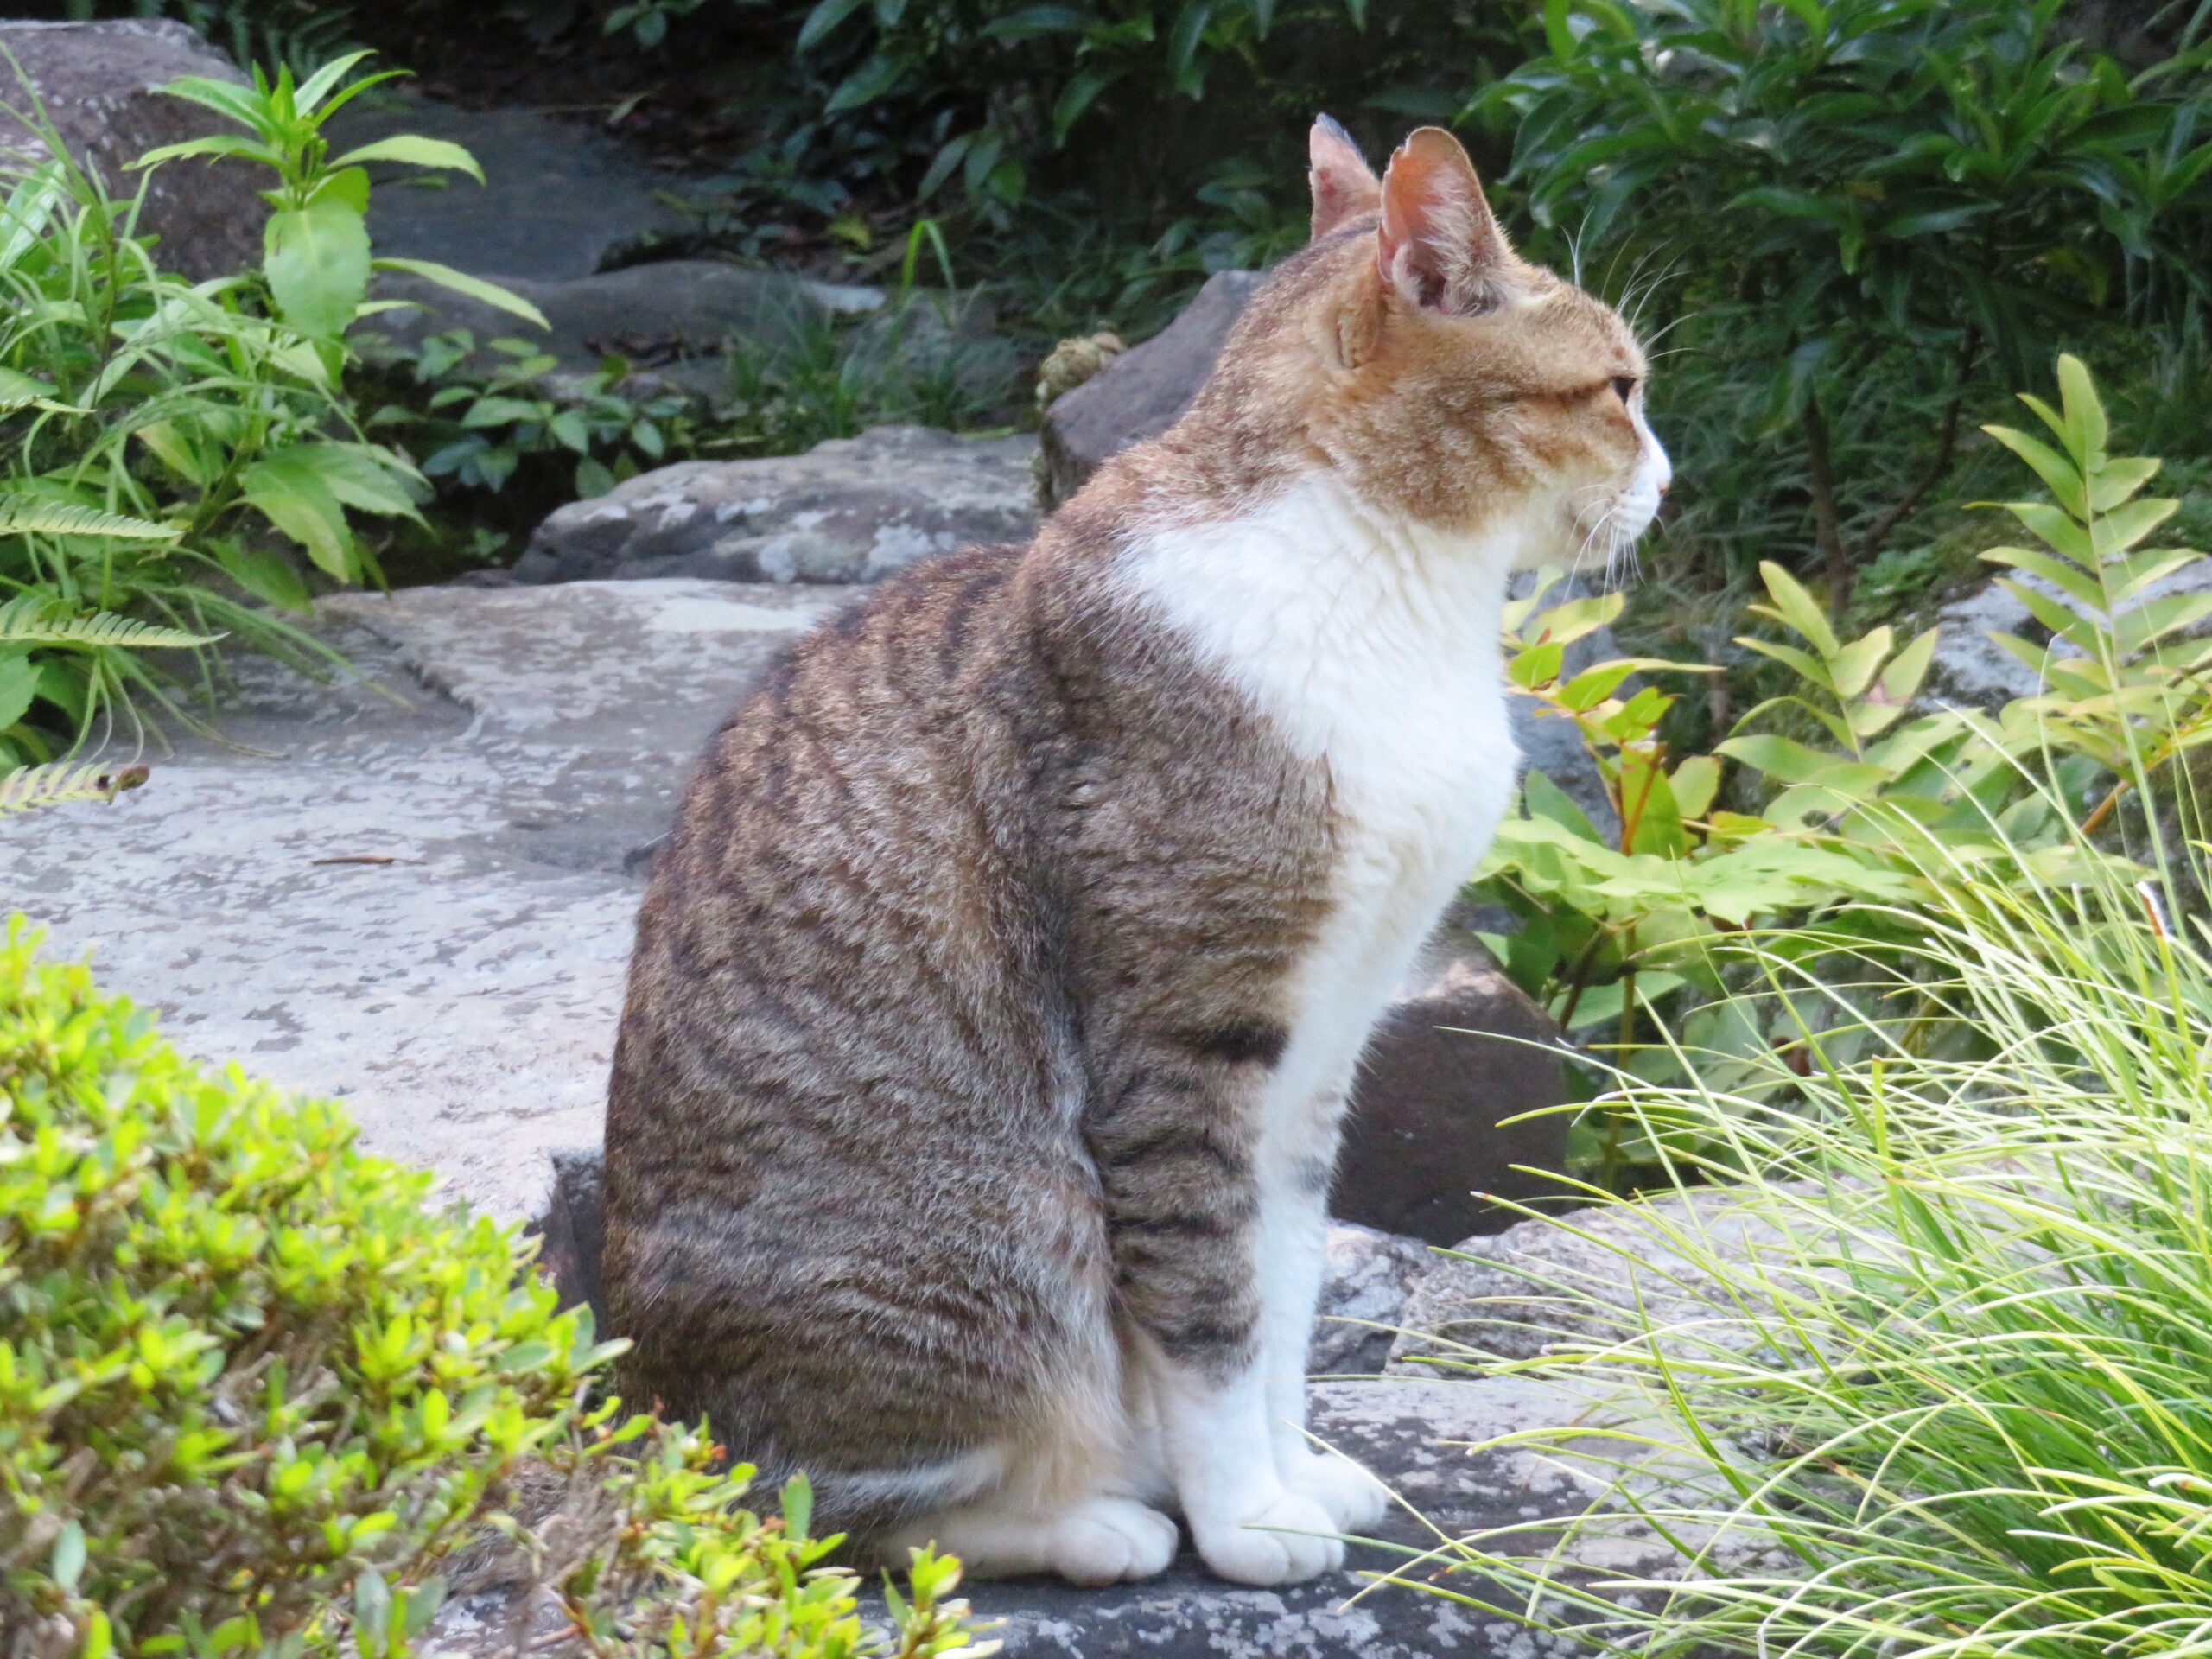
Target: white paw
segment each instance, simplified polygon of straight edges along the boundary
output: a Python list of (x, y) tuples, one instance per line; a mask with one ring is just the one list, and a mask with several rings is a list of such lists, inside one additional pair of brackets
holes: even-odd
[(1215, 1574), (1232, 1581), (1257, 1586), (1272, 1586), (1300, 1581), (1342, 1567), (1345, 1551), (1331, 1516), (1312, 1497), (1277, 1486), (1252, 1513), (1231, 1522), (1193, 1522), (1194, 1537), (1200, 1554)]
[(1389, 1507), (1389, 1491), (1363, 1466), (1337, 1452), (1302, 1446), (1289, 1449), (1278, 1459), (1279, 1471), (1287, 1487), (1313, 1500), (1331, 1518), (1334, 1531), (1363, 1534), (1380, 1521)]
[(1100, 1586), (1153, 1577), (1165, 1571), (1176, 1552), (1179, 1536), (1175, 1522), (1164, 1514), (1130, 1499), (1101, 1496), (1080, 1504), (1054, 1522), (1052, 1556), (1053, 1570), (1077, 1586)]

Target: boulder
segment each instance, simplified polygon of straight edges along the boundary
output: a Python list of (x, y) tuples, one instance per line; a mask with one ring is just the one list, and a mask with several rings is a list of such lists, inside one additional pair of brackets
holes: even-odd
[(1043, 493), (1048, 505), (1057, 505), (1072, 495), (1107, 457), (1166, 430), (1188, 407), (1206, 379), (1232, 326), (1265, 273), (1226, 270), (1213, 275), (1178, 318), (1156, 337), (1119, 355), (1099, 373), (1054, 401), (1047, 412), (1043, 432)]
[(594, 122), (560, 118), (524, 108), (463, 108), (406, 89), (357, 100), (340, 111), (327, 130), (336, 151), (400, 134), (416, 134), (459, 143), (473, 154), (486, 175), (485, 184), (455, 173), (426, 177), (419, 168), (378, 165), (369, 213), (371, 234), (379, 254), (434, 260), (489, 277), (553, 284), (592, 276), (648, 239), (682, 232), (691, 221), (664, 197), (683, 181), (652, 166)]
[[(2043, 645), (2052, 636), (2022, 601), (1993, 582), (1942, 607), (1936, 619), (1942, 631), (1927, 692), (1935, 700), (1972, 706), (1993, 712), (2012, 699), (2037, 695), (2043, 686), (2037, 673), (1993, 640), (1992, 633), (2008, 633)], [(2212, 558), (2189, 565), (2149, 588), (2137, 607), (2166, 597), (2212, 592)], [(2011, 571), (2007, 578), (2050, 598), (2072, 605), (2056, 586), (2041, 577)], [(2069, 645), (2061, 654), (2075, 654)]]
[[(182, 22), (162, 19), (95, 22), (0, 22), (0, 38), (71, 156), (118, 197), (136, 193), (141, 175), (126, 171), (128, 164), (154, 148), (238, 128), (213, 112), (158, 90), (188, 74), (242, 84), (245, 79), (224, 54)], [(159, 264), (196, 281), (234, 274), (259, 265), (267, 208), (257, 193), (274, 179), (265, 169), (238, 160), (171, 162), (156, 170), (148, 182), (138, 229), (159, 236)], [(48, 158), (46, 142), (20, 121), (0, 112), (0, 156), (21, 165)], [(24, 90), (10, 79), (0, 104), (21, 107)]]
[(543, 333), (509, 312), (411, 275), (389, 272), (376, 279), (377, 298), (405, 302), (408, 308), (383, 313), (355, 331), (365, 352), (380, 358), (412, 349), (430, 334), (466, 327), (479, 343), (467, 365), (481, 373), (509, 360), (486, 350), (485, 342), (505, 337), (529, 340), (571, 373), (594, 371), (608, 356), (619, 356), (709, 398), (729, 391), (729, 367), (723, 357), (734, 338), (775, 351), (808, 328), (836, 316), (870, 313), (885, 303), (880, 289), (843, 287), (709, 260), (679, 260), (632, 266), (611, 272), (558, 279), (500, 277), (502, 286), (538, 308), (550, 326)]
[(546, 519), (512, 570), (516, 581), (530, 583), (680, 576), (779, 583), (872, 582), (927, 556), (965, 544), (1026, 540), (1036, 528), (1031, 469), (1034, 442), (1023, 437), (969, 439), (917, 427), (890, 427), (823, 443), (804, 455), (747, 461), (683, 462), (639, 475), (599, 499), (563, 506)]
[(1493, 1202), (1558, 1196), (1569, 1115), (1554, 1109), (1567, 1099), (1558, 1027), (1503, 974), (1471, 935), (1447, 926), (1400, 990), (1363, 1058), (1332, 1198), (1332, 1212), (1344, 1219), (1442, 1244), (1510, 1223), (1515, 1213)]

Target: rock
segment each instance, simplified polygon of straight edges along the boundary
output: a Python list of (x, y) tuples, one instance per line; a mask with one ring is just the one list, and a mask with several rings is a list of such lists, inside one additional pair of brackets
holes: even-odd
[(642, 239), (681, 231), (690, 220), (660, 197), (683, 181), (649, 164), (596, 125), (515, 108), (467, 109), (404, 91), (396, 96), (357, 100), (340, 112), (327, 129), (335, 152), (407, 132), (460, 143), (474, 156), (486, 176), (483, 186), (458, 173), (424, 177), (420, 168), (378, 166), (368, 218), (378, 253), (438, 261), (482, 276), (554, 284), (589, 276)]
[(1438, 1259), (1422, 1242), (1351, 1224), (1332, 1223), (1328, 1230), (1325, 1275), (1318, 1308), (1308, 1364), (1314, 1376), (1363, 1376), (1379, 1373), (1386, 1364), (1414, 1287)]
[(681, 575), (750, 582), (872, 582), (927, 556), (963, 544), (1026, 540), (1036, 528), (1030, 468), (1033, 442), (1020, 437), (972, 440), (914, 427), (893, 427), (823, 443), (804, 455), (749, 461), (683, 462), (639, 475), (603, 497), (563, 507), (544, 520), (513, 571), (524, 583)]
[[(1209, 1577), (1187, 1546), (1166, 1576), (1146, 1583), (1090, 1591), (1039, 1580), (964, 1585), (978, 1617), (996, 1619), (1008, 1659), (1566, 1659), (1588, 1651), (1571, 1639), (1534, 1634), (1516, 1623), (1406, 1586), (1370, 1587), (1363, 1574), (1384, 1573), (1437, 1542), (1436, 1528), (1449, 1536), (1576, 1513), (1589, 1503), (1591, 1489), (1567, 1460), (1479, 1446), (1511, 1433), (1583, 1422), (1596, 1408), (1592, 1396), (1554, 1383), (1503, 1376), (1453, 1381), (1399, 1378), (1319, 1384), (1312, 1390), (1312, 1431), (1382, 1476), (1402, 1501), (1375, 1530), (1378, 1543), (1353, 1546), (1345, 1571), (1302, 1585), (1267, 1591), (1228, 1585)], [(1617, 1571), (1658, 1571), (1672, 1559), (1662, 1543), (1625, 1522), (1602, 1564)], [(1658, 1470), (1675, 1440), (1667, 1424), (1637, 1421)], [(1443, 1579), (1444, 1587), (1475, 1593), (1482, 1584)], [(1620, 1456), (1618, 1448), (1592, 1446), (1592, 1470), (1600, 1456)]]
[(550, 355), (569, 372), (595, 371), (608, 355), (623, 357), (710, 399), (729, 391), (729, 366), (723, 358), (733, 338), (775, 352), (808, 328), (837, 315), (868, 313), (885, 303), (879, 289), (841, 287), (715, 261), (685, 260), (638, 265), (601, 274), (563, 279), (500, 278), (504, 286), (537, 307), (548, 320), (548, 333), (507, 312), (409, 274), (387, 274), (377, 279), (376, 297), (408, 302), (409, 309), (380, 314), (358, 331), (365, 351), (380, 357), (414, 348), (428, 335), (467, 327), (479, 344), (467, 365), (483, 372), (504, 359), (484, 348), (494, 338), (523, 338)]
[(1105, 459), (1122, 449), (1162, 433), (1186, 410), (1210, 373), (1230, 330), (1265, 273), (1226, 270), (1213, 275), (1178, 318), (1156, 337), (1119, 355), (1099, 373), (1056, 400), (1048, 410), (1043, 433), (1044, 493), (1048, 504), (1055, 506), (1072, 495)]
[[(2021, 601), (1993, 582), (1979, 590), (1943, 606), (1936, 619), (1942, 631), (1928, 688), (1936, 700), (1972, 706), (1993, 712), (2015, 698), (2035, 696), (2043, 689), (2037, 673), (1993, 640), (1992, 633), (2012, 633), (2041, 645), (2052, 637)], [(2163, 597), (2212, 592), (2212, 558), (2190, 564), (2148, 588), (2136, 607)], [(2040, 577), (2012, 571), (2007, 578), (2071, 606), (2056, 587)], [(2068, 645), (2060, 655), (2078, 654)], [(2207, 630), (2202, 626), (2190, 632), (2200, 636)]]
[(242, 658), (219, 714), (224, 744), (180, 733), (145, 787), (106, 807), (63, 808), (10, 825), (0, 844), (0, 887), (45, 928), (55, 954), (92, 955), (105, 985), (161, 1010), (166, 1032), (185, 1051), (346, 1102), (368, 1150), (436, 1169), (449, 1191), (512, 1221), (543, 1213), (556, 1150), (598, 1141), (612, 1043), (644, 871), (701, 747), (747, 685), (791, 636), (837, 607), (849, 590), (670, 582), (499, 589), (421, 588), (321, 601), (317, 626), (356, 663), (360, 677), (320, 687), (264, 660)]
[[(1577, 1659), (1588, 1649), (1568, 1637), (1533, 1633), (1519, 1624), (1414, 1588), (1368, 1581), (1438, 1543), (1438, 1531), (1453, 1537), (1576, 1513), (1590, 1502), (1585, 1473), (1608, 1475), (1622, 1447), (1592, 1441), (1586, 1466), (1557, 1452), (1544, 1456), (1483, 1444), (1515, 1433), (1584, 1424), (1599, 1407), (1588, 1394), (1514, 1376), (1450, 1381), (1396, 1377), (1318, 1385), (1312, 1392), (1312, 1430), (1381, 1475), (1402, 1501), (1375, 1530), (1376, 1542), (1352, 1545), (1346, 1570), (1281, 1590), (1241, 1587), (1211, 1578), (1187, 1546), (1166, 1573), (1147, 1582), (1096, 1589), (1039, 1579), (963, 1584), (986, 1638), (1001, 1642), (1007, 1659)], [(513, 1590), (455, 1599), (417, 1644), (425, 1659), (505, 1659), (518, 1626), (534, 1637), (529, 1650), (550, 1659), (582, 1659), (553, 1609)], [(1567, 1556), (1570, 1562), (1624, 1573), (1655, 1573), (1672, 1564), (1672, 1554), (1643, 1526), (1625, 1518), (1609, 1541)], [(1667, 1423), (1630, 1418), (1627, 1426), (1647, 1437), (1651, 1489), (1662, 1493), (1675, 1436)], [(1486, 1588), (1430, 1565), (1419, 1576), (1465, 1595)], [(879, 1592), (867, 1592), (862, 1616), (880, 1628), (885, 1619)]]
[[(243, 84), (245, 78), (224, 54), (183, 23), (162, 19), (82, 23), (0, 22), (0, 46), (14, 57), (71, 156), (119, 197), (135, 193), (141, 175), (126, 171), (128, 164), (155, 148), (213, 133), (241, 130), (213, 112), (157, 89), (187, 75)], [(169, 162), (155, 171), (148, 186), (138, 229), (158, 236), (160, 265), (198, 282), (258, 267), (267, 208), (257, 194), (275, 175), (242, 161), (196, 159)], [(0, 157), (29, 165), (47, 158), (46, 143), (22, 123), (0, 113)], [(10, 76), (0, 104), (21, 106), (23, 89)]]
[(1424, 1355), (1476, 1363), (1485, 1357), (1516, 1360), (1535, 1357), (1557, 1341), (1616, 1340), (1643, 1329), (1642, 1313), (1656, 1326), (1726, 1318), (1728, 1306), (1717, 1285), (1683, 1253), (1682, 1243), (1694, 1237), (1701, 1248), (1737, 1258), (1783, 1245), (1786, 1236), (1772, 1221), (1745, 1212), (1740, 1200), (1726, 1190), (1713, 1189), (1630, 1206), (1601, 1206), (1561, 1217), (1525, 1220), (1494, 1236), (1470, 1237), (1438, 1258), (1413, 1288), (1389, 1363), (1392, 1373), (1434, 1374)]
[[(1510, 982), (1471, 935), (1447, 926), (1403, 987), (1363, 1059), (1332, 1201), (1332, 1211), (1344, 1219), (1442, 1244), (1512, 1218), (1480, 1194), (1524, 1201), (1559, 1194), (1555, 1173), (1565, 1169), (1567, 1114), (1551, 1110), (1567, 1099), (1557, 1027)], [(1542, 1114), (1517, 1123), (1504, 1121), (1532, 1113)]]

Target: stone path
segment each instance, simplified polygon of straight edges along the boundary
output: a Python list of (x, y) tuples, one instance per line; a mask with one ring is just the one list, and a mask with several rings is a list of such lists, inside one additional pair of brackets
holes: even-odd
[(168, 1033), (187, 1050), (348, 1101), (372, 1150), (436, 1167), (460, 1193), (506, 1217), (536, 1214), (547, 1189), (551, 1150), (597, 1143), (607, 1065), (642, 870), (694, 756), (762, 662), (795, 631), (842, 602), (847, 590), (674, 582), (501, 592), (423, 588), (324, 601), (333, 640), (360, 666), (361, 680), (324, 689), (268, 664), (247, 661), (221, 728), (232, 747), (187, 737), (169, 757), (151, 753), (152, 782), (107, 807), (73, 808), (0, 824), (0, 890), (50, 930), (52, 950), (94, 955), (105, 984), (162, 1008)]

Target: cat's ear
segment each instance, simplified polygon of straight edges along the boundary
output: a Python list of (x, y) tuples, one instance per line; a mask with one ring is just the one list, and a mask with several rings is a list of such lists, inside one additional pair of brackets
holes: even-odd
[(1309, 135), (1310, 180), (1313, 198), (1312, 237), (1317, 241), (1349, 219), (1377, 209), (1382, 187), (1347, 131), (1330, 116), (1318, 115)]
[(1378, 238), (1378, 261), (1382, 276), (1408, 300), (1426, 308), (1471, 315), (1498, 302), (1511, 251), (1490, 209), (1471, 162), (1458, 140), (1443, 129), (1429, 127), (1414, 132), (1393, 156), (1381, 187), (1382, 223)]

